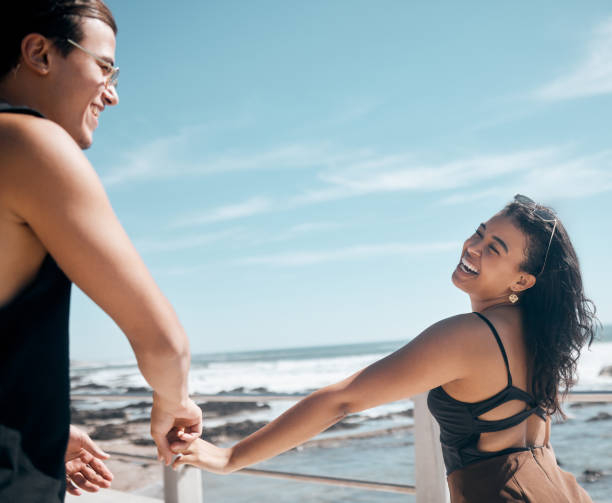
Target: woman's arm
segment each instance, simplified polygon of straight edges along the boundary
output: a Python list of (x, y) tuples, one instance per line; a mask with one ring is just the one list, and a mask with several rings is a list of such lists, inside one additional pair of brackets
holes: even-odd
[(98, 177), (85, 156), (65, 131), (52, 122), (24, 116), (10, 132), (13, 137), (4, 140), (2, 179), (10, 189), (0, 190), (3, 203), (24, 225), (28, 225), (67, 276), (112, 317), (126, 335), (134, 351), (142, 374), (154, 390), (154, 403), (151, 429), (161, 453), (169, 463), (171, 456), (165, 437), (173, 426), (181, 427), (198, 435), (201, 431), (201, 410), (188, 398), (187, 381), (190, 358), (188, 339), (172, 307), (157, 286), (115, 215)]
[(473, 355), (478, 353), (474, 333), (482, 329), (473, 315), (461, 315), (436, 323), (398, 351), (380, 360), (342, 381), (314, 392), (296, 404), (272, 422), (228, 449), (222, 449), (200, 439), (188, 445), (178, 442), (172, 445), (173, 450), (182, 454), (173, 465), (192, 464), (217, 473), (228, 473), (274, 456), (294, 447), (313, 437), (349, 414), (415, 395), (452, 381), (468, 376), (473, 368)]

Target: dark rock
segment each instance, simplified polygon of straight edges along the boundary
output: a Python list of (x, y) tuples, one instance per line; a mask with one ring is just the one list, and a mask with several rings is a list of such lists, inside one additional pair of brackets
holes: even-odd
[(152, 389), (148, 387), (127, 387), (126, 389), (126, 393), (152, 393)]
[(154, 446), (156, 445), (153, 439), (151, 438), (137, 438), (131, 440), (131, 443), (138, 446)]
[(584, 470), (582, 475), (584, 481), (589, 483), (596, 482), (596, 481), (604, 476), (603, 472), (599, 470), (585, 469), (587, 470)]
[(82, 410), (78, 410), (71, 406), (71, 422), (78, 424), (84, 424), (90, 421), (95, 420), (122, 419), (126, 418), (125, 412), (119, 409)]
[(402, 411), (389, 413), (384, 415), (378, 416), (371, 418), (366, 419), (369, 421), (374, 421), (386, 419), (393, 419), (399, 417), (397, 416), (409, 417), (413, 417), (414, 413), (413, 409), (407, 409)]
[(126, 437), (127, 431), (124, 425), (105, 424), (107, 425), (103, 425), (97, 426), (94, 430), (90, 435), (91, 438), (95, 440), (111, 440)]
[(270, 409), (269, 404), (254, 402), (205, 402), (197, 405), (202, 409), (206, 417), (219, 417), (231, 415), (244, 411), (253, 411)]
[(551, 416), (551, 421), (552, 425), (559, 425), (564, 424), (569, 421), (573, 421), (575, 419), (574, 418), (567, 416), (569, 417), (564, 418), (557, 414), (555, 414)]
[(267, 388), (263, 387), (259, 387), (252, 389), (251, 392), (256, 393), (267, 393), (269, 392)]
[(215, 439), (219, 436), (241, 438), (247, 436), (256, 431), (268, 423), (264, 421), (253, 422), (255, 421), (247, 420), (236, 423), (229, 423), (211, 428), (205, 428), (201, 437), (208, 439)]
[(245, 391), (245, 387), (241, 387), (243, 386), (239, 387), (238, 387), (231, 390), (230, 393), (244, 393)]
[(336, 423), (325, 430), (326, 432), (333, 431), (351, 429), (358, 428), (360, 424), (345, 421), (341, 421), (337, 423)]
[(148, 417), (145, 417), (137, 418), (126, 421), (125, 425), (126, 424), (139, 424), (146, 423), (150, 422), (150, 417), (146, 416)]
[(107, 390), (112, 389), (108, 386), (94, 383), (90, 383), (88, 384), (84, 384), (72, 387), (72, 391), (83, 390), (85, 389), (90, 390)]
[(572, 403), (568, 406), (571, 408), (581, 408), (591, 406), (602, 406), (608, 404), (605, 402), (574, 402), (576, 403)]
[(134, 409), (132, 408), (141, 409), (148, 408), (152, 406), (152, 402), (148, 402), (144, 401), (143, 402), (133, 403), (134, 404), (129, 404), (119, 409), (119, 410)]
[(587, 418), (587, 422), (598, 421), (604, 420), (608, 420), (612, 419), (612, 415), (606, 412), (602, 411), (600, 411), (597, 415), (588, 419)]
[(599, 373), (599, 376), (608, 376), (612, 377), (612, 365), (610, 365), (602, 368)]

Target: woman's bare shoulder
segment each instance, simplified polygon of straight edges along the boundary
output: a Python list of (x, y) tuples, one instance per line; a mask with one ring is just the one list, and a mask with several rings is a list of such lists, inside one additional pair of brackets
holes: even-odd
[(476, 314), (471, 313), (464, 313), (445, 318), (435, 323), (425, 330), (422, 334), (432, 334), (449, 339), (459, 339), (464, 342), (470, 339), (478, 340), (482, 334), (490, 330)]
[(435, 323), (421, 333), (417, 339), (422, 339), (422, 344), (434, 350), (444, 349), (444, 353), (450, 358), (462, 361), (465, 368), (472, 369), (498, 351), (498, 347), (490, 329), (485, 322), (474, 313), (463, 313), (443, 319)]

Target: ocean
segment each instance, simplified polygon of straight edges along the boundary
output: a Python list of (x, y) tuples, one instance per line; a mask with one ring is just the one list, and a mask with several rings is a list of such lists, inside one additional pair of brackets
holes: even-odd
[[(341, 379), (401, 347), (405, 341), (386, 341), (360, 344), (197, 355), (193, 355), (190, 382), (191, 392), (201, 394), (236, 393), (305, 393)], [(314, 442), (257, 465), (256, 468), (414, 485), (414, 442), (410, 426), (414, 423), (409, 413), (413, 406), (411, 400), (403, 400), (365, 411), (350, 418), (351, 428), (324, 433)], [(578, 406), (566, 405), (567, 421), (553, 425), (551, 441), (563, 469), (573, 473), (597, 503), (612, 503), (612, 403), (597, 403)], [(322, 502), (414, 502), (413, 496), (272, 479), (237, 473), (227, 476), (203, 474), (205, 500), (243, 503), (252, 502), (254, 493), (281, 503)], [(71, 375), (80, 392), (116, 393), (146, 387), (146, 383), (138, 371), (134, 361), (121, 362), (72, 362)], [(612, 327), (607, 326), (601, 338), (584, 352), (579, 363), (579, 380), (574, 390), (612, 390), (612, 377), (599, 376), (601, 369), (612, 364)], [(214, 428), (229, 422), (238, 423), (249, 419), (253, 421), (269, 421), (292, 405), (294, 400), (268, 402), (271, 408), (238, 412), (231, 416), (205, 418), (205, 428)], [(109, 407), (109, 402), (90, 402), (86, 407)]]

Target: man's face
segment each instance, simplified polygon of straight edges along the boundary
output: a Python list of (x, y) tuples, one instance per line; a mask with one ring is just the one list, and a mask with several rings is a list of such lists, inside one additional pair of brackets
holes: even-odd
[[(56, 94), (54, 103), (49, 103), (49, 118), (61, 125), (84, 150), (93, 143), (93, 132), (97, 128), (100, 115), (106, 105), (115, 105), (119, 102), (115, 87), (107, 88), (108, 72), (104, 66), (89, 54), (75, 47), (65, 58), (56, 50), (51, 75)], [(82, 24), (84, 36), (79, 45), (112, 65), (114, 64), (115, 50), (115, 36), (110, 26), (98, 19), (84, 18)]]

